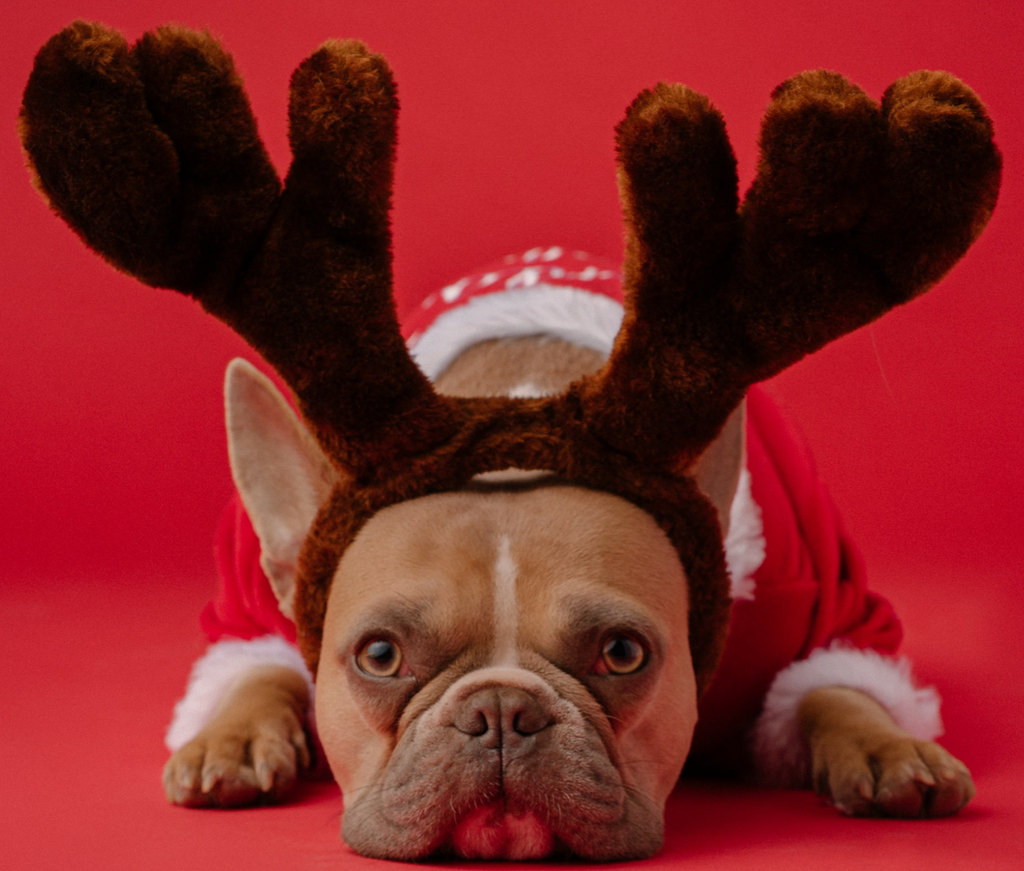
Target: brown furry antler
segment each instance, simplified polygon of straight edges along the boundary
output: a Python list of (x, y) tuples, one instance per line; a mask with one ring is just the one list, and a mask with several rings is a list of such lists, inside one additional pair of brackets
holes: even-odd
[(425, 450), (454, 433), (454, 416), (405, 353), (391, 295), (390, 206), (397, 98), (387, 63), (357, 42), (326, 42), (292, 76), (289, 135), (294, 157), (283, 191), (263, 146), (233, 62), (211, 36), (169, 26), (145, 35), (131, 49), (119, 34), (100, 25), (76, 22), (51, 39), (40, 51), (26, 89), (20, 121), (22, 140), (39, 187), (57, 213), (90, 245), (114, 265), (146, 283), (187, 293), (249, 341), (280, 373), (296, 393), (301, 409), (330, 456), (349, 471), (371, 469), (394, 457)]
[(315, 674), (327, 595), (339, 558), (367, 518), (389, 504), (464, 485), (474, 474), (513, 466), (554, 471), (570, 482), (614, 492), (650, 512), (672, 540), (688, 575), (690, 643), (699, 688), (708, 686), (724, 641), (730, 608), (723, 551), (714, 510), (685, 472), (714, 437), (748, 386), (920, 293), (942, 276), (980, 233), (995, 203), (1001, 167), (989, 120), (975, 94), (947, 73), (916, 73), (891, 86), (880, 107), (838, 75), (821, 71), (800, 75), (776, 89), (762, 127), (759, 175), (738, 212), (735, 165), (721, 116), (705, 98), (675, 84), (640, 94), (618, 129), (619, 176), (627, 233), (626, 318), (607, 366), (558, 397), (532, 400), (439, 397), (405, 352), (391, 300), (390, 203), (397, 103), (388, 65), (357, 42), (327, 42), (298, 68), (291, 83), (290, 137), (294, 159), (283, 192), (260, 140), (231, 58), (208, 36), (170, 27), (146, 35), (132, 48), (109, 29), (77, 21), (41, 49), (24, 96), (20, 131), (39, 189), (70, 226), (109, 261), (147, 283), (186, 292), (245, 337), (285, 377), (324, 450), (347, 474), (321, 510), (302, 553), (295, 605), (300, 646)]
[(620, 183), (627, 230), (627, 319), (606, 369), (582, 390), (589, 425), (613, 446), (653, 463), (688, 465), (712, 439), (747, 387), (928, 289), (960, 258), (986, 224), (999, 192), (1000, 160), (983, 106), (970, 89), (947, 73), (916, 73), (890, 86), (881, 107), (837, 74), (819, 71), (798, 75), (777, 88), (763, 121), (759, 172), (737, 216), (735, 167), (722, 119), (704, 98), (680, 86), (661, 85), (637, 98), (619, 129)]

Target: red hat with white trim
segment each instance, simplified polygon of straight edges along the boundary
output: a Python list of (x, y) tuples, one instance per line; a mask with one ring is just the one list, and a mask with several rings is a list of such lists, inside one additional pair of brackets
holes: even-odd
[(623, 317), (620, 269), (615, 262), (583, 252), (554, 247), (537, 247), (486, 266), (431, 294), (406, 319), (402, 330), (413, 358), (429, 378), (437, 378), (464, 350), (481, 341), (537, 335), (555, 336), (609, 354)]

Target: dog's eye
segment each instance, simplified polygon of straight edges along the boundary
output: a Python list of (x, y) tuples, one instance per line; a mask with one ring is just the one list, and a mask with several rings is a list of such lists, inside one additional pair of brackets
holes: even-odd
[(357, 663), (360, 669), (368, 675), (375, 677), (392, 677), (398, 675), (401, 669), (403, 660), (400, 648), (390, 640), (383, 638), (375, 638), (363, 645), (357, 656)]
[(645, 664), (646, 658), (645, 649), (632, 636), (621, 634), (609, 636), (602, 647), (601, 657), (596, 672), (605, 674), (624, 675), (636, 672)]

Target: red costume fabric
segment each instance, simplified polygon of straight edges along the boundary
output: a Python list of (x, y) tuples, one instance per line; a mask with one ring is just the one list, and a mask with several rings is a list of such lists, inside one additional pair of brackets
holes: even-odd
[(690, 757), (714, 768), (745, 764), (745, 738), (760, 712), (765, 695), (777, 674), (796, 660), (804, 659), (812, 650), (839, 641), (885, 654), (895, 654), (902, 639), (902, 626), (890, 603), (867, 588), (866, 568), (860, 553), (848, 536), (824, 484), (818, 476), (808, 448), (763, 390), (752, 388), (747, 397), (747, 467), (750, 474), (753, 499), (761, 510), (766, 558), (755, 573), (754, 600), (735, 600), (727, 645), (715, 678), (700, 703), (700, 713)]
[[(762, 702), (777, 673), (815, 650), (837, 641), (888, 655), (897, 652), (903, 628), (888, 601), (868, 590), (863, 559), (845, 531), (805, 444), (763, 390), (752, 388), (747, 399), (747, 468), (751, 477), (752, 496), (761, 513), (766, 556), (754, 575), (753, 599), (735, 601), (728, 643), (715, 679), (703, 698), (690, 759), (713, 768), (733, 768), (745, 762), (746, 737), (761, 711)], [(269, 583), (259, 564), (260, 544), (237, 494), (224, 513), (215, 544), (221, 585), (201, 617), (201, 625), (211, 642), (276, 635), (294, 643), (295, 626), (281, 614)], [(406, 334), (413, 344), (438, 316), (483, 295), (512, 289), (551, 286), (582, 287), (621, 302), (620, 275), (613, 266), (581, 253), (552, 248), (531, 251), (485, 269), (428, 297), (406, 324)]]

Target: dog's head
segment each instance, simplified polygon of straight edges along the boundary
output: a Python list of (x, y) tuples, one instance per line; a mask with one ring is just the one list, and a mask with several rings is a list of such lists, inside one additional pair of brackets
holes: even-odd
[[(724, 642), (729, 612), (728, 585), (716, 513), (692, 471), (750, 385), (924, 291), (946, 272), (980, 233), (995, 203), (1001, 166), (990, 123), (976, 95), (946, 73), (915, 73), (891, 86), (880, 106), (838, 75), (820, 71), (799, 76), (777, 88), (763, 123), (758, 177), (739, 209), (735, 163), (721, 117), (705, 98), (679, 85), (661, 85), (638, 96), (618, 129), (619, 181), (626, 227), (625, 320), (607, 364), (554, 397), (455, 399), (438, 394), (405, 352), (391, 298), (390, 201), (397, 104), (387, 63), (357, 42), (328, 42), (300, 66), (292, 80), (289, 130), (294, 159), (283, 189), (262, 145), (232, 61), (209, 36), (169, 27), (144, 35), (134, 47), (106, 28), (77, 21), (41, 49), (25, 92), (19, 130), (37, 185), (57, 213), (106, 259), (147, 283), (186, 292), (248, 340), (287, 381), (321, 455), (307, 470), (314, 509), (290, 597), (304, 656), (320, 680), (323, 735), (349, 750), (335, 759), (349, 806), (344, 829), (360, 850), (379, 853), (387, 819), (418, 833), (402, 855), (422, 855), (439, 829), (416, 821), (438, 807), (417, 796), (451, 777), (466, 786), (485, 784), (472, 801), (449, 789), (459, 822), (448, 838), (465, 853), (541, 856), (555, 837), (582, 855), (613, 859), (649, 853), (659, 843), (658, 801), (680, 766), (687, 741), (669, 733), (667, 717), (693, 718), (690, 698), (708, 684)], [(562, 529), (587, 556), (556, 562), (566, 572), (543, 590), (508, 584), (501, 579), (529, 577), (536, 541), (556, 524), (549, 501), (572, 498), (585, 489), (595, 511), (579, 529)], [(479, 475), (508, 468), (552, 472), (568, 488), (496, 493), (486, 512), (460, 510), (461, 491)], [(450, 578), (434, 559), (435, 536), (404, 531), (400, 544), (382, 545), (375, 530), (424, 528), (415, 515), (440, 512), (436, 538), (466, 536), (466, 563)], [(382, 584), (383, 559), (389, 573), (424, 566), (416, 585), (434, 585), (430, 605), (414, 594), (401, 607)], [(625, 523), (649, 544), (643, 553), (597, 547), (584, 528)], [(651, 575), (617, 578), (608, 600), (579, 595), (571, 565), (589, 566), (596, 590), (633, 559)], [(503, 511), (546, 519), (505, 540)], [(661, 731), (648, 741), (666, 760), (634, 757), (627, 750), (656, 723)], [(557, 758), (559, 775), (532, 789), (536, 760)], [(497, 741), (503, 763), (488, 782), (485, 747)], [(568, 806), (578, 817), (559, 828), (553, 821)], [(487, 846), (490, 829), (516, 848)], [(671, 704), (656, 695), (661, 682), (671, 686)], [(539, 755), (519, 767), (527, 744)]]
[[(663, 806), (686, 757), (697, 716), (697, 687), (688, 640), (687, 580), (674, 546), (649, 514), (617, 496), (564, 483), (550, 474), (482, 476), (460, 491), (429, 495), (384, 508), (369, 519), (341, 558), (331, 582), (316, 678), (317, 725), (323, 748), (345, 795), (344, 838), (361, 853), (391, 858), (419, 858), (440, 852), (480, 858), (535, 858), (557, 852), (597, 859), (647, 856), (661, 844)], [(262, 545), (262, 563), (286, 613), (292, 616), (301, 549), (319, 507), (337, 483), (331, 465), (268, 379), (242, 360), (229, 366), (226, 394), (232, 470)], [(742, 414), (737, 412), (699, 463), (698, 480), (726, 523), (742, 460)]]

